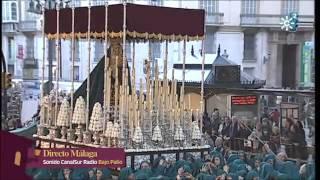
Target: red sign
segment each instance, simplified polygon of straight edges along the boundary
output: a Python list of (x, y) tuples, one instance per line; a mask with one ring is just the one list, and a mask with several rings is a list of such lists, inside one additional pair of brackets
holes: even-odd
[(235, 105), (255, 105), (257, 102), (257, 96), (232, 96), (231, 99), (232, 104)]

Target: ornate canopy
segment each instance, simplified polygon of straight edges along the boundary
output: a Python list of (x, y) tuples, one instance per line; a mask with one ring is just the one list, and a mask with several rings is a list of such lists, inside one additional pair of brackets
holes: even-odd
[[(161, 7), (132, 4), (126, 4), (126, 26), (127, 40), (133, 39), (138, 40), (148, 40), (159, 41), (168, 40), (173, 41), (188, 40), (201, 40), (204, 36), (204, 20), (205, 14), (204, 10)], [(124, 9), (123, 4), (108, 5), (108, 37), (113, 38), (122, 38)], [(105, 24), (105, 6), (93, 6), (91, 9), (91, 19), (90, 34), (92, 38), (104, 38)], [(86, 38), (88, 29), (88, 7), (79, 7), (75, 9), (75, 25), (74, 29), (76, 38)], [(59, 11), (59, 30), (60, 38), (67, 39), (71, 39), (72, 35), (72, 8), (65, 8), (60, 10)], [(57, 10), (45, 10), (45, 33), (49, 39), (53, 39), (57, 38)]]

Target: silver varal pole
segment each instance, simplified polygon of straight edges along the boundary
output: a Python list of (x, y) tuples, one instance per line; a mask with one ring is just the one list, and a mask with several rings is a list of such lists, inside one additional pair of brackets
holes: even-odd
[(107, 40), (108, 30), (108, 4), (106, 1), (105, 8), (105, 41), (105, 45), (104, 52), (105, 56), (104, 79), (104, 114), (103, 112), (104, 116), (103, 129), (103, 134), (105, 134), (106, 119), (107, 109), (107, 90), (107, 81), (108, 77), (107, 74), (108, 66), (109, 62), (107, 57), (108, 39)]
[[(42, 18), (43, 16), (42, 25), (42, 34), (43, 38), (42, 51), (43, 55), (42, 64), (42, 75), (41, 96), (41, 102), (43, 102), (44, 94), (44, 79), (45, 73), (44, 75), (45, 69), (45, 60), (46, 56), (45, 49), (45, 9), (43, 5), (42, 8)], [(43, 113), (41, 114), (40, 115), (40, 125), (44, 125), (45, 124), (44, 113), (42, 110)], [(40, 105), (43, 106), (43, 104)]]
[(91, 19), (90, 17), (91, 13), (90, 1), (89, 0), (88, 13), (88, 30), (87, 34), (88, 46), (88, 60), (87, 75), (88, 73), (87, 82), (87, 95), (86, 114), (86, 130), (88, 133), (89, 119), (89, 113), (90, 95), (90, 75), (91, 57), (91, 39), (90, 35), (91, 35), (90, 31), (91, 31), (90, 27)]
[(200, 109), (201, 113), (200, 120), (200, 130), (203, 134), (202, 130), (203, 124), (204, 106), (204, 72), (205, 74), (204, 70), (205, 56), (205, 49), (204, 40), (202, 40), (202, 61), (201, 78), (201, 92)]
[(75, 8), (73, 4), (72, 7), (72, 39), (71, 43), (72, 47), (72, 51), (71, 55), (72, 63), (71, 84), (71, 103), (70, 120), (70, 125), (69, 129), (72, 129), (72, 120), (71, 120), (73, 116), (73, 110), (74, 94), (74, 68), (75, 52), (75, 39), (74, 24), (75, 26), (74, 19), (74, 12)]
[[(125, 82), (126, 66), (126, 1), (123, 1), (123, 37), (122, 50), (123, 48), (122, 57), (123, 61), (122, 78), (122, 83), (123, 89), (122, 87), (123, 91), (125, 88), (124, 86)], [(120, 118), (120, 137), (123, 137), (123, 126), (124, 126), (123, 122), (123, 118), (124, 117)]]
[(56, 58), (57, 62), (56, 75), (56, 89), (55, 106), (55, 122), (54, 126), (57, 127), (58, 110), (58, 106), (59, 86), (60, 69), (60, 45), (59, 41), (60, 39), (59, 22), (59, 12), (60, 10), (58, 5), (57, 8), (57, 29), (56, 46)]
[(182, 92), (180, 96), (181, 107), (182, 111), (179, 113), (182, 113), (182, 117), (181, 119), (183, 120), (182, 124), (179, 125), (182, 125), (184, 128), (184, 114), (185, 106), (184, 99), (184, 95), (185, 79), (185, 69), (186, 53), (186, 44), (187, 36), (186, 36), (183, 42), (183, 64), (182, 79), (182, 85), (181, 89), (182, 88), (181, 92)]

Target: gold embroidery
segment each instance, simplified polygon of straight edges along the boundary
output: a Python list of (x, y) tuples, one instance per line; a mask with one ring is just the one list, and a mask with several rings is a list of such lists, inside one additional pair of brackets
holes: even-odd
[[(185, 39), (188, 41), (200, 40), (204, 40), (204, 36), (197, 36), (199, 35), (193, 36), (189, 36), (178, 34), (180, 35), (171, 34), (173, 35), (164, 35), (160, 33), (158, 34), (144, 32), (146, 33), (140, 33), (135, 31), (131, 31), (133, 32), (127, 30), (127, 36), (129, 36), (133, 38), (156, 40), (162, 41), (166, 40), (175, 41), (181, 41)], [(111, 31), (113, 32), (108, 32), (107, 34), (109, 38), (122, 38), (123, 35), (122, 31), (118, 32), (115, 32)], [(92, 32), (89, 34), (95, 38), (104, 38), (105, 34), (105, 32), (97, 33), (99, 32)], [(63, 33), (59, 35), (60, 38), (65, 39), (71, 39), (72, 37), (72, 33)], [(89, 33), (84, 33), (78, 32), (80, 33), (75, 33), (75, 37), (78, 38), (87, 38), (88, 34)], [(55, 39), (59, 36), (56, 34), (47, 34), (47, 38), (53, 40), (51, 39)]]

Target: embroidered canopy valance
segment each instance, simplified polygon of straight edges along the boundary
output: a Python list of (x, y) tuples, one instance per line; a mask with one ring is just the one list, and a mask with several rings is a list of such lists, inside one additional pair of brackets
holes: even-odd
[[(126, 36), (127, 40), (133, 39), (162, 41), (163, 40), (178, 41), (186, 39), (187, 41), (194, 40), (202, 40), (204, 36), (204, 23), (205, 11), (198, 9), (191, 9), (173, 8), (152, 6), (132, 4), (126, 4)], [(124, 4), (108, 5), (108, 38), (121, 38), (122, 36), (123, 26)], [(90, 8), (91, 19), (90, 34), (92, 38), (104, 38), (105, 33), (105, 6), (94, 6)], [(74, 23), (74, 32), (76, 38), (86, 38), (88, 34), (88, 7), (80, 7), (75, 8)], [(72, 35), (72, 9), (70, 8), (59, 9), (59, 30), (60, 38), (67, 39), (71, 39)], [(45, 33), (49, 39), (53, 39), (57, 38), (57, 10), (45, 10)]]

